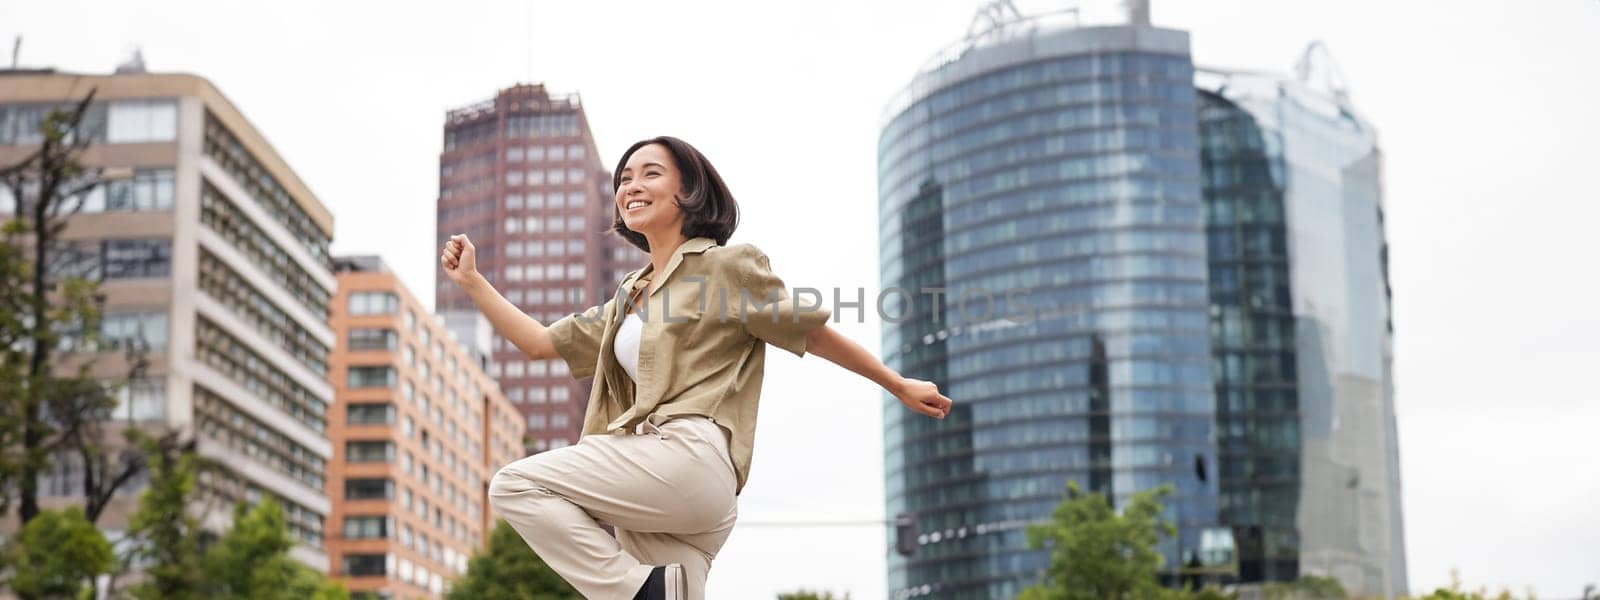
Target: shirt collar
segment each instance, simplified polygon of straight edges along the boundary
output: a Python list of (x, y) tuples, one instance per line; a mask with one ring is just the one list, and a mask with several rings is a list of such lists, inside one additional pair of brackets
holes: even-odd
[[(704, 237), (694, 237), (685, 241), (678, 246), (664, 269), (661, 279), (663, 285), (681, 263), (685, 254), (704, 252), (709, 248), (717, 245), (714, 239)], [(641, 279), (654, 270), (653, 263), (647, 263), (644, 267), (632, 273), (622, 286), (624, 290), (630, 291), (642, 288), (650, 283)]]

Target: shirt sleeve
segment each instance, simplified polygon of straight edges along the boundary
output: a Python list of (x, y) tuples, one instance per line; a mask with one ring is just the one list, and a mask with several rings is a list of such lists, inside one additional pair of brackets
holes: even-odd
[(748, 243), (729, 247), (732, 256), (729, 262), (733, 289), (729, 301), (733, 313), (752, 336), (798, 356), (805, 356), (807, 334), (826, 323), (830, 318), (832, 310), (820, 302), (819, 296), (813, 304), (802, 304), (790, 294), (784, 283), (771, 269), (768, 257), (760, 250)]
[(582, 313), (570, 314), (549, 325), (547, 331), (557, 353), (566, 363), (573, 379), (584, 379), (592, 376), (596, 370), (600, 352), (600, 346), (605, 328), (604, 323), (605, 317), (612, 311), (615, 299), (607, 301), (603, 306), (590, 307)]

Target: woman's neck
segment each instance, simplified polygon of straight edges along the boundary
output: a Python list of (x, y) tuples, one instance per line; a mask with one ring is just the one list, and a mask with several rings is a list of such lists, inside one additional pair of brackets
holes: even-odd
[(674, 253), (688, 239), (680, 231), (674, 230), (669, 234), (645, 234), (650, 250), (652, 269), (652, 280), (659, 280), (659, 275), (663, 272)]

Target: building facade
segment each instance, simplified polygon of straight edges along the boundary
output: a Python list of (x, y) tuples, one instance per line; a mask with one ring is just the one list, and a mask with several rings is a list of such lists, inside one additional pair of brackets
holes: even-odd
[[(327, 382), (329, 353), (335, 341), (326, 316), (335, 285), (328, 249), (333, 231), (332, 215), (265, 139), (209, 81), (193, 75), (145, 73), (137, 69), (112, 75), (86, 75), (45, 71), (0, 71), (0, 164), (12, 164), (38, 142), (38, 124), (50, 108), (72, 104), (95, 91), (84, 130), (94, 142), (81, 159), (88, 165), (128, 174), (88, 195), (62, 235), (71, 245), (61, 272), (99, 279), (106, 298), (95, 375), (117, 381), (130, 373), (121, 351), (136, 340), (148, 347), (149, 370), (125, 388), (114, 416), (120, 425), (179, 431), (194, 438), (199, 453), (226, 468), (202, 476), (200, 492), (225, 508), (207, 516), (210, 525), (225, 525), (232, 503), (274, 497), (285, 511), (297, 558), (322, 570), (328, 565), (322, 536), (331, 505), (324, 493), (324, 473), (333, 451), (326, 434), (333, 389)], [(40, 483), (45, 508), (81, 503), (83, 472), (73, 456), (61, 456)], [(111, 504), (98, 522), (114, 541), (124, 531), (143, 484), (136, 482)], [(0, 211), (14, 212), (16, 200), (0, 192)]]
[[(891, 597), (1006, 598), (1041, 580), (1048, 556), (1027, 550), (1019, 529), (1048, 519), (1066, 479), (1123, 503), (1129, 493), (1165, 484), (1176, 486), (1165, 516), (1178, 525), (1178, 536), (1162, 545), (1165, 578), (1247, 583), (1292, 580), (1303, 575), (1333, 576), (1354, 593), (1387, 597), (1406, 593), (1381, 153), (1374, 128), (1355, 111), (1323, 46), (1313, 43), (1295, 69), (1297, 78), (1193, 68), (1186, 33), (1150, 27), (1147, 4), (1132, 1), (1129, 24), (1095, 27), (1057, 25), (1022, 15), (1002, 0), (985, 7), (966, 41), (937, 56), (887, 109), (879, 149), (880, 245), (883, 287), (944, 295), (885, 322), (885, 360), (911, 376), (934, 380), (961, 401), (945, 422), (927, 422), (885, 399), (885, 468), (888, 514), (915, 516), (915, 552), (888, 557)], [(960, 306), (965, 287), (995, 298), (971, 310)], [(1026, 307), (1000, 295), (1014, 288), (1025, 293)]]
[(918, 544), (913, 556), (889, 555), (888, 573), (891, 598), (1007, 598), (1039, 580), (1049, 553), (1025, 548), (1025, 525), (1047, 519), (1071, 480), (1120, 504), (1133, 493), (1170, 483), (1176, 490), (1165, 502), (1179, 535), (1160, 544), (1169, 577), (1200, 558), (1204, 534), (1217, 523), (1217, 492), (1205, 245), (1192, 67), (1187, 33), (1145, 26), (1068, 27), (1021, 19), (991, 24), (919, 74), (888, 110), (879, 145), (881, 286), (909, 289), (926, 301), (925, 289), (941, 289), (945, 302), (914, 305), (902, 322), (884, 322), (883, 349), (887, 363), (908, 376), (933, 380), (959, 401), (947, 420), (934, 421), (907, 412), (891, 397), (884, 402), (886, 513), (916, 515)]
[[(467, 233), (477, 247), (478, 269), (507, 299), (544, 324), (602, 302), (612, 295), (623, 274), (643, 264), (647, 257), (609, 231), (614, 213), (609, 170), (603, 167), (579, 96), (552, 95), (541, 85), (518, 85), (501, 91), (493, 98), (447, 113), (440, 173), (437, 240), (441, 247), (451, 234)], [(525, 418), (530, 452), (577, 443), (591, 381), (574, 381), (559, 359), (531, 360), (502, 337), (465, 324), (457, 329), (464, 340), (488, 334), (491, 357), (487, 368)], [(439, 270), (437, 277), (437, 310), (450, 322), (468, 324), (476, 310), (471, 300)]]
[[(1221, 518), (1234, 529), (1243, 581), (1284, 581), (1306, 574), (1338, 577), (1349, 591), (1365, 595), (1401, 596), (1407, 591), (1393, 374), (1393, 335), (1382, 185), (1382, 156), (1373, 126), (1358, 115), (1338, 82), (1327, 82), (1210, 70), (1199, 79), (1201, 146), (1206, 197), (1221, 480)], [(1299, 73), (1335, 72), (1324, 49), (1314, 43), (1299, 63)]]
[(329, 310), (336, 343), (330, 362), (336, 398), (328, 421), (334, 456), (328, 468), (326, 493), (332, 501), (332, 519), (326, 533), (330, 572), (342, 579), (355, 598), (439, 598), (466, 569), (469, 557), (485, 545), (494, 520), (487, 498), (487, 483), (499, 467), (521, 456), (522, 418), (480, 366), (473, 353), (456, 341), (440, 319), (433, 317), (377, 257), (363, 256), (336, 258), (338, 288)]

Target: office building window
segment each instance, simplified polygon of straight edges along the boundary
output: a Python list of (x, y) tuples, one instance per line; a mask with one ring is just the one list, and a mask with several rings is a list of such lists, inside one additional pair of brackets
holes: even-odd
[(353, 366), (348, 368), (347, 379), (347, 387), (352, 388), (383, 387), (393, 387), (396, 382), (396, 374), (394, 368), (390, 366)]
[(171, 210), (173, 201), (173, 169), (138, 169), (131, 179), (110, 181), (93, 189), (84, 198), (80, 212), (87, 213), (156, 211)]
[(381, 424), (390, 424), (394, 422), (395, 412), (393, 405), (388, 403), (352, 403), (347, 406), (347, 424), (356, 425)]
[(110, 102), (109, 106), (107, 130), (107, 143), (164, 142), (174, 141), (176, 134), (177, 104), (171, 100), (122, 100)]
[(349, 301), (349, 313), (353, 316), (392, 314), (400, 308), (397, 296), (390, 292), (355, 292), (350, 294)]
[(393, 498), (394, 486), (393, 480), (386, 478), (354, 478), (345, 480), (345, 499), (352, 500), (387, 499)]
[(374, 539), (387, 538), (391, 529), (391, 519), (386, 516), (346, 516), (343, 525), (343, 531), (345, 539)]
[(164, 418), (166, 405), (165, 390), (165, 381), (161, 379), (139, 379), (118, 387), (116, 404), (112, 409), (110, 415), (113, 420), (158, 421)]
[(350, 351), (386, 350), (392, 351), (398, 348), (398, 335), (393, 329), (383, 328), (353, 328), (348, 331), (347, 344)]
[(394, 446), (392, 442), (386, 441), (346, 441), (346, 462), (354, 463), (365, 462), (392, 462), (394, 455)]
[(347, 554), (342, 557), (342, 574), (348, 576), (381, 576), (386, 575), (386, 555), (382, 553), (373, 553), (371, 554)]
[(93, 280), (131, 278), (166, 277), (170, 269), (170, 239), (106, 239), (99, 242), (83, 242), (62, 246), (58, 261), (52, 265), (51, 273), (61, 276), (78, 276)]
[[(104, 314), (101, 319), (98, 343), (94, 348), (80, 348), (86, 351), (124, 350), (132, 347), (136, 344), (140, 347), (152, 350), (164, 349), (167, 345), (168, 321), (166, 312), (140, 311), (142, 312), (116, 312)], [(77, 345), (86, 343), (78, 332), (64, 332), (59, 341), (58, 347), (62, 351), (73, 351)]]

